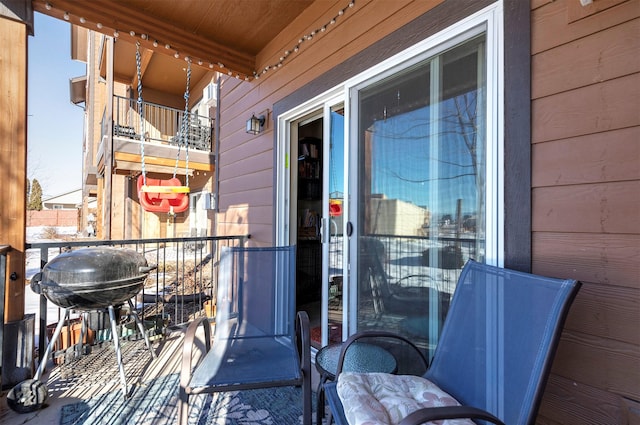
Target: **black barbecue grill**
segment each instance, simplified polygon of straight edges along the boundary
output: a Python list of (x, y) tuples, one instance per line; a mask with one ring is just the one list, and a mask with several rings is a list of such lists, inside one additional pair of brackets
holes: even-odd
[(58, 324), (41, 360), (34, 378), (23, 382), (14, 387), (7, 396), (9, 406), (19, 412), (28, 412), (36, 410), (43, 406), (47, 396), (47, 388), (39, 381), (54, 343), (58, 338), (64, 323), (73, 309), (82, 312), (82, 328), (77, 353), (81, 352), (81, 346), (86, 328), (88, 311), (108, 309), (123, 393), (128, 398), (127, 384), (121, 354), (114, 308), (128, 302), (133, 317), (153, 357), (155, 357), (148, 338), (131, 300), (142, 288), (149, 272), (156, 266), (149, 266), (145, 257), (135, 250), (106, 247), (95, 247), (76, 250), (61, 254), (45, 265), (41, 273), (36, 274), (31, 281), (31, 289), (36, 293), (44, 295), (51, 302), (64, 309), (64, 317)]
[(122, 304), (133, 297), (140, 291), (149, 272), (154, 267), (149, 267), (145, 257), (134, 250), (103, 247), (96, 247), (77, 250), (64, 253), (56, 257), (45, 266), (42, 272), (35, 275), (31, 281), (31, 288), (35, 293), (42, 294), (50, 301), (62, 308), (67, 308), (77, 310), (93, 310), (102, 309)]

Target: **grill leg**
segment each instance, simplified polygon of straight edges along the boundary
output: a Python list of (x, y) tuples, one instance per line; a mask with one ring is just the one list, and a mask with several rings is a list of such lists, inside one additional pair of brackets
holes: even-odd
[(76, 345), (76, 357), (82, 356), (84, 352), (84, 342), (85, 336), (88, 332), (87, 330), (88, 316), (88, 312), (81, 312), (81, 329), (79, 342)]
[(144, 337), (145, 343), (151, 354), (152, 359), (155, 359), (156, 357), (155, 353), (151, 346), (147, 333), (144, 328), (144, 326), (135, 310), (132, 300), (128, 300), (129, 305), (131, 313), (133, 316), (139, 330)]
[[(61, 332), (61, 330), (67, 320), (69, 316), (69, 310), (65, 308), (63, 318), (58, 323), (56, 327), (53, 335), (40, 361), (38, 368), (34, 377), (35, 380), (39, 380), (44, 372), (49, 354), (50, 354), (53, 346), (57, 340)], [(40, 332), (46, 332), (46, 328), (44, 329), (40, 329)]]
[(128, 394), (126, 378), (124, 371), (124, 368), (122, 360), (122, 354), (120, 348), (119, 336), (117, 331), (117, 327), (114, 308), (111, 304), (108, 308), (109, 313), (112, 331), (112, 340), (113, 338), (116, 354), (116, 356), (120, 374), (120, 378), (124, 397), (127, 398)]

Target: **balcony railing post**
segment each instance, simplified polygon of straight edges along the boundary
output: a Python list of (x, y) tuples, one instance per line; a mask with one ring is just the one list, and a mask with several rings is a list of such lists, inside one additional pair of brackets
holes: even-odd
[[(42, 294), (40, 294), (39, 299), (39, 320), (38, 355), (39, 361), (43, 361), (44, 352), (47, 344), (46, 340), (47, 322), (47, 301), (46, 297)], [(40, 270), (42, 270), (48, 261), (48, 247), (40, 247)]]

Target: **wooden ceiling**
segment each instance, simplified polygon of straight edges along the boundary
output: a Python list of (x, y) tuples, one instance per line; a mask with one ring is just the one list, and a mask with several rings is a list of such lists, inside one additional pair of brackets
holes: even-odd
[(138, 41), (142, 48), (147, 51), (146, 61), (154, 60), (154, 64), (147, 73), (153, 69), (156, 74), (144, 74), (144, 81), (153, 85), (174, 79), (176, 72), (184, 74), (185, 58), (191, 59), (196, 74), (218, 71), (247, 80), (252, 79), (256, 70), (256, 55), (285, 28), (301, 14), (315, 0), (90, 0), (32, 0), (33, 10), (111, 36), (117, 35), (114, 73), (118, 80), (135, 81), (135, 45)]

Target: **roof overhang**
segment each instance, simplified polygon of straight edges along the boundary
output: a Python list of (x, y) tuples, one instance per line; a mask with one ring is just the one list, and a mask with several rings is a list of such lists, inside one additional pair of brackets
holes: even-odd
[[(181, 59), (190, 59), (194, 65), (246, 80), (252, 79), (256, 73), (256, 59), (259, 53), (312, 4), (315, 0), (273, 0), (265, 1), (243, 0), (181, 0), (178, 7), (174, 0), (129, 0), (125, 1), (107, 0), (80, 1), (76, 0), (32, 0), (33, 10), (128, 42), (134, 45), (138, 42), (144, 49)], [(316, 18), (309, 13), (307, 19)]]

